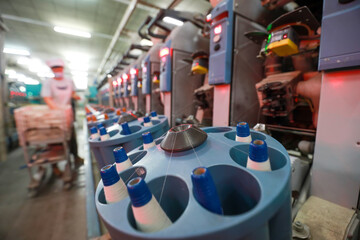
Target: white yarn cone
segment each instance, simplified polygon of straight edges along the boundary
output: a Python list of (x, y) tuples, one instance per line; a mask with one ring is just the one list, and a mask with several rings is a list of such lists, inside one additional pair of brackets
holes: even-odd
[(150, 127), (153, 126), (152, 122), (151, 121), (147, 123), (144, 122), (144, 126), (146, 127)]
[(105, 134), (105, 135), (100, 136), (101, 141), (104, 141), (110, 139), (110, 138), (109, 134)]
[(93, 133), (95, 134), (91, 134), (91, 139), (94, 140), (99, 138), (100, 137), (99, 133)]
[(137, 227), (140, 231), (145, 232), (154, 232), (159, 231), (168, 227), (172, 224), (171, 220), (170, 220), (157, 201), (153, 195), (152, 198), (148, 203), (143, 206), (140, 207), (136, 207), (132, 206), (132, 208)]
[(104, 192), (107, 203), (114, 203), (119, 201), (129, 196), (128, 195), (128, 194), (126, 186), (121, 178), (120, 179), (120, 180), (112, 185), (110, 186), (104, 186)]
[(144, 150), (146, 150), (155, 146), (156, 146), (154, 140), (153, 142), (146, 144), (144, 142), (143, 146)]
[(119, 173), (133, 166), (133, 165), (129, 158), (128, 159), (120, 163), (117, 163), (116, 161), (116, 168), (118, 173)]
[(251, 143), (252, 140), (251, 135), (250, 135), (246, 137), (240, 137), (236, 135), (236, 139), (234, 139), (238, 142), (249, 143)]
[(262, 162), (258, 162), (251, 160), (248, 156), (247, 164), (247, 168), (259, 171), (271, 171), (271, 167), (269, 159), (265, 160), (267, 161)]

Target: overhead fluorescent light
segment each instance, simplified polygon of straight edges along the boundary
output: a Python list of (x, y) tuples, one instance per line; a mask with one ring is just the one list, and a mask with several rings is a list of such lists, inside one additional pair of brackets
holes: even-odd
[(161, 20), (164, 21), (164, 22), (178, 26), (182, 26), (184, 23), (184, 22), (174, 18), (166, 16), (167, 17), (165, 17)]
[(73, 76), (86, 77), (88, 76), (88, 73), (83, 71), (71, 71), (71, 73)]
[(86, 78), (82, 77), (77, 77), (73, 79), (74, 83), (76, 88), (80, 90), (84, 90), (87, 89), (88, 83), (88, 79), (85, 77)]
[(12, 69), (5, 69), (5, 74), (10, 76), (11, 75), (16, 75), (16, 71)]
[(11, 54), (19, 55), (28, 56), (30, 55), (30, 52), (28, 50), (22, 49), (9, 48), (5, 47), (3, 51), (4, 53)]
[(88, 66), (87, 64), (77, 63), (73, 63), (69, 65), (69, 68), (73, 71), (87, 71), (89, 67)]
[(111, 74), (107, 74), (107, 78), (111, 78), (113, 76)]
[(27, 65), (26, 66), (30, 64), (31, 59), (27, 57), (19, 57), (17, 61), (17, 64), (23, 65)]
[(152, 41), (151, 41), (147, 39), (143, 39), (140, 41), (140, 45), (143, 46), (153, 46), (153, 45)]
[(23, 82), (27, 85), (38, 85), (39, 83), (39, 81), (28, 77), (27, 76)]
[(55, 26), (54, 29), (54, 31), (65, 34), (81, 37), (87, 38), (91, 38), (91, 34), (88, 32), (80, 31), (76, 30), (63, 27), (57, 26)]

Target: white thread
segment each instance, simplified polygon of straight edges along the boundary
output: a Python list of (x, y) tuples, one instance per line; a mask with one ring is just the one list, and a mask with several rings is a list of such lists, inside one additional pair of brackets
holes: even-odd
[(99, 138), (100, 137), (99, 133), (93, 133), (95, 134), (91, 134), (91, 139), (94, 140)]
[(120, 177), (120, 180), (112, 185), (110, 186), (104, 186), (104, 190), (105, 198), (107, 203), (114, 203), (119, 201), (127, 197), (128, 195), (127, 189), (122, 179)]
[(110, 139), (110, 138), (109, 134), (104, 134), (106, 135), (101, 135), (100, 137), (101, 141), (104, 141)]
[(129, 158), (128, 159), (120, 163), (117, 163), (116, 161), (116, 168), (118, 173), (119, 173), (127, 169), (132, 167), (133, 165)]
[(251, 143), (252, 140), (251, 135), (250, 135), (246, 137), (241, 137), (236, 135), (235, 141), (236, 140), (237, 142), (250, 143)]
[(143, 146), (144, 150), (146, 150), (155, 146), (156, 146), (154, 140), (153, 142), (146, 144), (144, 142)]
[(153, 126), (153, 125), (151, 121), (146, 123), (144, 121), (144, 125), (145, 127), (149, 127)]
[(145, 232), (154, 232), (159, 231), (168, 227), (172, 224), (171, 220), (170, 220), (157, 201), (153, 195), (152, 198), (148, 203), (143, 206), (139, 207), (136, 207), (132, 206), (132, 208), (137, 227), (140, 231)]
[(151, 120), (159, 120), (158, 116), (154, 116), (156, 117), (151, 117)]
[(252, 160), (248, 157), (246, 168), (247, 166), (247, 168), (259, 171), (271, 171), (271, 167), (269, 159), (269, 157), (266, 161), (262, 162), (257, 162)]

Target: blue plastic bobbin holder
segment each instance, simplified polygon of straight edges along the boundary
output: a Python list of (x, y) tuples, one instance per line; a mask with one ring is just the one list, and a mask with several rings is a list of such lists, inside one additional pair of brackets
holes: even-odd
[[(258, 171), (245, 168), (249, 152), (249, 143), (235, 142), (236, 127), (211, 127), (203, 129), (208, 135), (205, 141), (196, 148), (180, 152), (165, 152), (159, 145), (163, 138), (155, 139), (156, 147), (145, 151), (140, 147), (128, 153), (130, 156), (135, 154), (139, 156), (133, 167), (123, 171), (119, 174), (126, 184), (132, 179), (139, 176), (145, 180), (149, 189), (173, 223), (170, 227), (157, 232), (145, 233), (137, 230), (135, 220), (131, 208), (130, 198), (128, 197), (114, 204), (106, 204), (102, 180), (98, 184), (95, 197), (98, 212), (114, 240), (131, 239), (224, 239), (243, 240), (247, 239), (262, 240), (291, 240), (291, 187), (290, 183), (291, 173), (290, 159), (284, 147), (272, 137), (262, 133), (250, 130), (252, 140), (266, 140), (272, 172), (266, 172)], [(206, 167), (211, 174), (223, 211), (223, 215), (216, 214), (203, 207), (195, 198), (191, 178), (192, 171), (199, 167)]]
[[(117, 147), (123, 147), (127, 153), (143, 144), (142, 134), (146, 132), (151, 132), (154, 139), (159, 137), (163, 135), (169, 128), (168, 120), (164, 115), (160, 115), (158, 120), (152, 120), (153, 126), (149, 127), (145, 127), (142, 122), (137, 120), (131, 121), (127, 123), (132, 134), (127, 134), (123, 131), (121, 126), (114, 130), (108, 131), (110, 137), (108, 140), (102, 141), (99, 139), (88, 139), (91, 149), (97, 161), (99, 170), (104, 166), (115, 163), (115, 158), (113, 154), (113, 150)], [(135, 156), (129, 155), (130, 160), (134, 163)]]

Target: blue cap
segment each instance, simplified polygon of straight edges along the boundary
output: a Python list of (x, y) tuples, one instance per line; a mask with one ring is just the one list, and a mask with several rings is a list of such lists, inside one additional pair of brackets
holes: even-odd
[(150, 132), (146, 132), (142, 134), (143, 142), (144, 144), (148, 144), (153, 142), (153, 138)]
[(127, 154), (124, 148), (122, 147), (118, 147), (114, 149), (113, 152), (115, 159), (116, 162), (119, 163), (126, 161), (128, 158)]
[(250, 135), (250, 131), (249, 126), (247, 122), (239, 122), (236, 127), (236, 135), (239, 137), (248, 137)]
[(126, 135), (127, 135), (131, 134), (131, 131), (129, 127), (127, 122), (125, 122), (121, 124), (123, 130), (123, 134)]
[(134, 207), (140, 207), (146, 205), (152, 198), (152, 194), (144, 180), (140, 177), (136, 177), (128, 182), (127, 187), (131, 202)]
[(263, 162), (267, 160), (268, 158), (268, 150), (266, 142), (263, 140), (255, 140), (251, 142), (249, 148), (249, 157), (252, 161), (259, 162)]
[(113, 121), (113, 123), (117, 123), (118, 119), (119, 118), (114, 118)]
[(95, 127), (91, 127), (90, 132), (92, 134), (98, 133), (97, 132), (97, 128)]
[(101, 136), (108, 134), (107, 133), (106, 129), (103, 127), (102, 126), (99, 130)]
[(156, 117), (157, 116), (157, 112), (155, 111), (153, 111), (150, 113), (152, 117)]
[(219, 214), (223, 214), (223, 212), (218, 194), (212, 177), (210, 173), (207, 168), (203, 167), (198, 167), (193, 170), (191, 176), (193, 187), (194, 196), (199, 203), (205, 208), (211, 212)]
[(118, 174), (115, 166), (111, 164), (103, 167), (100, 172), (101, 176), (104, 186), (110, 186), (114, 184), (120, 180), (120, 178)]
[(143, 119), (144, 123), (149, 123), (150, 121), (150, 117), (149, 116), (145, 116)]
[(97, 126), (98, 129), (101, 129), (99, 128), (104, 127), (102, 123), (98, 123)]

